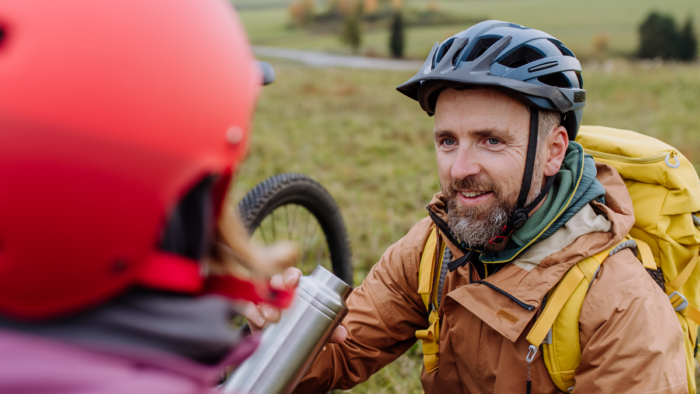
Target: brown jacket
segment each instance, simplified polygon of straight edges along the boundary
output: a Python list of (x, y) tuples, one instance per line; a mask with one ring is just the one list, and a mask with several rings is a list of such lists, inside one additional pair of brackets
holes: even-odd
[[(439, 311), (441, 319), (439, 369), (429, 374), (423, 369), (421, 380), (426, 393), (525, 393), (527, 377), (526, 356), (529, 344), (525, 339), (545, 294), (556, 285), (570, 267), (585, 258), (613, 246), (625, 236), (634, 223), (632, 204), (624, 183), (615, 170), (605, 165), (598, 165), (598, 178), (606, 189), (606, 205), (591, 203), (549, 238), (533, 246), (513, 262), (485, 280), (525, 304), (535, 306), (534, 310), (528, 310), (492, 288), (472, 281), (478, 280), (476, 272), (468, 264), (447, 275)], [(687, 393), (686, 369), (680, 325), (666, 296), (629, 249), (624, 249), (606, 259), (583, 304), (579, 321), (582, 358), (576, 377), (575, 393)], [(370, 376), (401, 355), (416, 342), (415, 331), (428, 327), (428, 314), (417, 292), (420, 257), (433, 223), (428, 217), (414, 226), (406, 236), (388, 249), (360, 287), (356, 288), (348, 300), (349, 313), (343, 322), (350, 335), (344, 343), (327, 345), (297, 388), (298, 393), (324, 393), (334, 388), (347, 389), (367, 380)], [(532, 393), (557, 393), (539, 351), (531, 366)], [(437, 194), (431, 208), (444, 216), (444, 206)], [(456, 259), (463, 255), (443, 237)], [(581, 227), (605, 229), (577, 235)], [(586, 223), (568, 226), (575, 219)]]

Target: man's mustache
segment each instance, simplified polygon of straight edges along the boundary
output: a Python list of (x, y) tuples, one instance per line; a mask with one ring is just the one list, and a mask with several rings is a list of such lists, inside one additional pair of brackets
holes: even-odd
[(458, 190), (484, 191), (490, 191), (494, 193), (497, 198), (501, 195), (499, 187), (493, 181), (476, 176), (471, 176), (457, 180), (452, 180), (448, 188), (449, 194), (451, 196), (455, 196)]

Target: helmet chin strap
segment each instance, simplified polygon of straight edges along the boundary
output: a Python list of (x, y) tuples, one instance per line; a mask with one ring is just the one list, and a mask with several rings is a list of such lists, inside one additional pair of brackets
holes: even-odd
[(530, 106), (530, 127), (528, 144), (524, 174), (516, 206), (512, 214), (507, 223), (498, 235), (490, 240), (488, 244), (500, 244), (513, 232), (523, 227), (527, 221), (530, 213), (544, 198), (553, 184), (555, 176), (550, 176), (537, 198), (526, 206), (527, 198), (530, 192), (534, 170), (535, 161), (537, 156), (537, 143), (539, 119), (539, 109)]

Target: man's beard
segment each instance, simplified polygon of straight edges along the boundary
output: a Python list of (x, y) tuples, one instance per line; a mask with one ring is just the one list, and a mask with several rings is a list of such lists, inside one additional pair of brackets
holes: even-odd
[[(443, 193), (448, 199), (447, 205), (448, 211), (448, 221), (452, 234), (471, 247), (480, 247), (485, 245), (499, 234), (507, 223), (515, 208), (520, 189), (506, 191), (490, 180), (475, 175), (459, 180), (454, 180), (448, 185), (443, 185)], [(475, 206), (464, 206), (458, 200), (457, 190), (468, 190), (491, 191), (496, 198), (489, 202)], [(540, 193), (543, 181), (544, 166), (539, 154), (534, 167), (534, 174), (526, 205), (532, 202)]]

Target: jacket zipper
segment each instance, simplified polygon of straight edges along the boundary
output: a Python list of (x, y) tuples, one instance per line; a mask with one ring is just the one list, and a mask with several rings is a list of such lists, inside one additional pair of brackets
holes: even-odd
[(677, 154), (676, 150), (665, 151), (657, 153), (653, 155), (636, 158), (627, 157), (625, 156), (592, 150), (588, 149), (584, 149), (584, 152), (594, 157), (610, 160), (627, 163), (638, 164), (648, 164), (658, 162), (664, 160), (668, 156), (673, 159)]
[(519, 300), (510, 294), (494, 285), (488, 282), (483, 281), (479, 280), (480, 281), (475, 281), (471, 283), (478, 283), (483, 284), (493, 289), (509, 298), (509, 299), (513, 301), (521, 307), (529, 311), (535, 310), (535, 306), (527, 304)]

